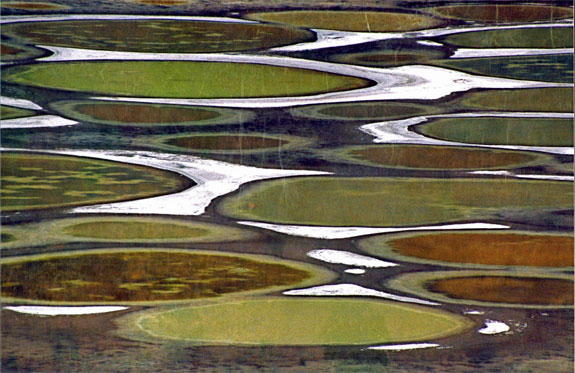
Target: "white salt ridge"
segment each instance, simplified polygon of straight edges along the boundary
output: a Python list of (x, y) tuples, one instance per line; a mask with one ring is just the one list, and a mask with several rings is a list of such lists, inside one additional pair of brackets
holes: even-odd
[(185, 16), (161, 15), (119, 15), (91, 14), (84, 15), (72, 14), (67, 14), (65, 15), (54, 15), (32, 16), (8, 16), (0, 18), (0, 24), (4, 24), (20, 22), (34, 22), (57, 21), (84, 20), (88, 21), (91, 20), (171, 20), (194, 21), (224, 22), (243, 23), (258, 23), (255, 21), (226, 17)]
[(510, 112), (506, 113), (498, 112), (480, 112), (476, 113), (441, 114), (413, 117), (405, 119), (372, 123), (358, 127), (361, 131), (375, 137), (374, 143), (399, 144), (413, 144), (455, 146), (493, 148), (535, 151), (558, 154), (574, 155), (574, 147), (525, 146), (519, 145), (488, 145), (464, 143), (430, 138), (410, 130), (411, 126), (427, 122), (431, 119), (440, 118), (486, 117), (538, 118), (574, 118), (574, 113), (548, 113), (526, 112)]
[(510, 327), (506, 324), (502, 322), (494, 320), (485, 320), (485, 327), (482, 328), (478, 330), (478, 333), (489, 335), (497, 334), (506, 332), (510, 330)]
[(572, 87), (572, 84), (517, 80), (473, 75), (438, 67), (415, 65), (390, 68), (374, 68), (275, 56), (207, 53), (199, 54), (117, 52), (46, 46), (39, 46), (53, 52), (53, 55), (38, 60), (41, 61), (122, 60), (167, 60), (248, 63), (307, 69), (368, 79), (373, 81), (377, 84), (370, 87), (338, 92), (332, 92), (306, 96), (250, 98), (231, 98), (209, 99), (118, 97), (91, 97), (95, 99), (117, 101), (187, 105), (197, 105), (248, 108), (288, 107), (300, 105), (400, 99), (437, 99), (455, 92), (461, 92), (477, 88), (524, 88), (547, 87)]
[(304, 51), (355, 45), (369, 42), (393, 39), (400, 39), (404, 37), (402, 33), (390, 33), (376, 32), (372, 33), (366, 32), (356, 32), (320, 29), (310, 29), (317, 34), (317, 40), (312, 42), (307, 42), (273, 48), (269, 51), (286, 52)]
[(69, 126), (78, 124), (78, 122), (53, 115), (39, 115), (41, 116), (36, 116), (20, 118), (1, 120), (0, 123), (0, 128), (5, 129), (18, 129), (31, 128), (50, 127), (54, 127)]
[(351, 269), (347, 269), (343, 271), (346, 273), (356, 275), (362, 275), (366, 273), (366, 270), (358, 268), (353, 268)]
[(325, 285), (304, 289), (292, 290), (283, 292), (284, 295), (301, 296), (358, 296), (375, 297), (402, 302), (429, 305), (439, 305), (439, 303), (432, 302), (409, 297), (395, 295), (353, 284), (338, 284), (336, 285)]
[(42, 316), (68, 316), (85, 315), (106, 313), (119, 311), (128, 309), (128, 307), (120, 306), (80, 306), (74, 307), (52, 306), (7, 306), (2, 309), (10, 310), (19, 313)]
[(494, 48), (484, 49), (460, 48), (455, 51), (454, 54), (449, 57), (453, 59), (470, 58), (499, 57), (506, 56), (528, 56), (543, 55), (566, 54), (573, 54), (573, 48), (538, 49), (520, 48)]
[(469, 174), (482, 175), (491, 175), (513, 177), (517, 178), (534, 179), (544, 180), (565, 181), (574, 181), (574, 176), (564, 175), (545, 175), (515, 174), (508, 171), (500, 170), (498, 171), (475, 171), (469, 172)]
[(4, 105), (11, 106), (24, 109), (37, 110), (42, 110), (42, 107), (38, 105), (31, 101), (24, 99), (20, 99), (3, 96), (0, 96), (0, 105)]
[(306, 255), (312, 258), (329, 263), (337, 264), (341, 264), (360, 267), (373, 268), (382, 268), (396, 266), (399, 264), (384, 261), (366, 256), (344, 251), (325, 249), (311, 250)]
[(483, 223), (448, 224), (444, 225), (382, 228), (362, 227), (341, 227), (319, 226), (285, 225), (246, 221), (239, 221), (238, 224), (246, 225), (266, 229), (285, 234), (296, 236), (320, 239), (343, 239), (368, 235), (409, 231), (455, 230), (478, 229), (507, 229), (511, 227), (506, 225)]
[(366, 348), (365, 350), (374, 350), (395, 351), (401, 351), (419, 349), (432, 348), (436, 348), (441, 346), (439, 344), (431, 343), (411, 343), (409, 344), (386, 345), (379, 346), (375, 346)]
[[(562, 22), (557, 23), (537, 24), (526, 25), (475, 27), (456, 28), (450, 27), (419, 31), (395, 32), (357, 32), (322, 29), (311, 29), (317, 34), (317, 40), (313, 42), (305, 42), (271, 49), (271, 51), (286, 52), (307, 51), (327, 48), (348, 46), (360, 44), (369, 42), (396, 39), (410, 39), (424, 37), (429, 37), (442, 36), (466, 32), (495, 30), (500, 29), (523, 28), (532, 28), (553, 26), (556, 27), (569, 27), (572, 25)], [(418, 41), (419, 45), (440, 46), (443, 45), (432, 41)]]
[(442, 47), (445, 45), (437, 42), (425, 40), (420, 40), (416, 42), (418, 43), (417, 44), (425, 46), (438, 47)]
[[(237, 190), (242, 184), (253, 181), (290, 176), (321, 175), (330, 173), (317, 171), (283, 170), (258, 168), (231, 164), (219, 161), (203, 159), (195, 156), (141, 151), (101, 150), (60, 150), (56, 151), (40, 150), (45, 153), (94, 158), (147, 166), (174, 172), (194, 180), (198, 185), (178, 193), (130, 201), (81, 207), (71, 210), (77, 213), (161, 214), (170, 215), (201, 215), (213, 199)], [(6, 148), (5, 151), (13, 150), (34, 152), (32, 150)]]

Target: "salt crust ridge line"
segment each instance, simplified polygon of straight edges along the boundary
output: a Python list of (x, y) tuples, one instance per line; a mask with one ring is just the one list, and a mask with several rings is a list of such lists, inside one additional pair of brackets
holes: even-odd
[(225, 62), (258, 64), (315, 70), (323, 72), (339, 74), (367, 79), (375, 82), (376, 86), (339, 92), (330, 92), (316, 95), (256, 98), (191, 99), (181, 98), (102, 97), (95, 96), (90, 98), (100, 100), (187, 105), (219, 106), (241, 108), (256, 108), (285, 107), (314, 104), (401, 99), (437, 99), (455, 92), (466, 91), (476, 88), (532, 88), (555, 87), (572, 87), (572, 84), (517, 80), (473, 75), (444, 68), (420, 65), (414, 65), (389, 68), (376, 68), (341, 64), (287, 57), (256, 55), (246, 55), (221, 53), (185, 54), (124, 52), (117, 52), (47, 46), (39, 45), (39, 47), (51, 50), (54, 54), (37, 60), (49, 62), (60, 61), (135, 60), (147, 61), (168, 60), (206, 62)]
[(285, 291), (281, 294), (295, 296), (361, 296), (382, 298), (401, 302), (427, 305), (434, 306), (441, 305), (438, 303), (409, 297), (401, 296), (383, 292), (353, 284), (338, 284), (334, 285), (326, 285), (302, 289)]
[(503, 170), (498, 171), (476, 171), (468, 172), (469, 174), (480, 175), (491, 175), (511, 177), (519, 178), (532, 179), (546, 180), (563, 181), (574, 181), (575, 177), (567, 175), (548, 175), (526, 174), (516, 174)]
[(456, 50), (454, 54), (448, 57), (452, 59), (473, 58), (495, 57), (512, 56), (529, 56), (544, 55), (567, 54), (573, 54), (573, 48), (538, 49), (520, 48), (506, 48), (482, 49), (462, 48)]
[(193, 156), (140, 151), (104, 150), (40, 150), (2, 148), (2, 151), (15, 151), (36, 152), (94, 158), (146, 166), (174, 172), (194, 180), (198, 184), (181, 192), (160, 196), (129, 201), (80, 207), (71, 210), (76, 213), (105, 213), (138, 214), (185, 215), (201, 215), (213, 199), (237, 190), (242, 184), (253, 181), (291, 176), (318, 175), (325, 175), (331, 173), (318, 171), (287, 170), (269, 169), (235, 165), (219, 161), (205, 159)]
[(384, 261), (374, 258), (345, 251), (326, 249), (319, 249), (317, 250), (313, 250), (305, 254), (309, 257), (332, 264), (341, 264), (358, 267), (373, 268), (383, 268), (395, 266), (399, 264)]
[(50, 127), (54, 127), (69, 126), (78, 124), (79, 122), (63, 118), (59, 116), (51, 115), (41, 115), (39, 116), (35, 116), (2, 120), (0, 122), (0, 128), (5, 129), (22, 129), (31, 128)]
[(130, 307), (118, 306), (83, 306), (73, 307), (51, 306), (5, 306), (3, 309), (25, 314), (43, 316), (71, 316), (82, 315), (99, 314), (119, 311), (128, 309)]
[(409, 130), (411, 126), (427, 122), (431, 119), (440, 118), (483, 117), (501, 117), (524, 118), (574, 118), (574, 113), (548, 113), (510, 112), (506, 113), (498, 112), (479, 112), (475, 113), (442, 114), (413, 117), (405, 119), (372, 123), (359, 127), (359, 130), (375, 137), (374, 143), (399, 144), (413, 144), (434, 145), (457, 146), (471, 147), (494, 148), (517, 150), (537, 151), (546, 153), (574, 155), (574, 147), (552, 147), (532, 146), (510, 145), (491, 145), (464, 143), (429, 138), (425, 136)]
[(394, 351), (401, 351), (419, 349), (432, 348), (436, 348), (441, 346), (435, 343), (409, 343), (411, 344), (406, 344), (386, 345), (369, 347), (362, 350), (373, 350)]
[(4, 24), (20, 22), (34, 22), (57, 21), (82, 20), (173, 20), (196, 21), (224, 22), (243, 23), (259, 23), (255, 21), (235, 18), (225, 17), (188, 16), (158, 15), (90, 15), (69, 14), (65, 15), (54, 15), (32, 16), (8, 16), (0, 18), (0, 24)]
[[(368, 42), (381, 41), (395, 39), (404, 39), (429, 38), (454, 34), (479, 31), (485, 31), (505, 29), (528, 28), (557, 27), (571, 27), (572, 23), (558, 22), (553, 23), (530, 24), (520, 25), (494, 26), (467, 27), (459, 28), (449, 27), (418, 31), (396, 32), (356, 32), (320, 29), (310, 29), (317, 34), (317, 41), (313, 42), (307, 42), (286, 46), (273, 48), (269, 51), (286, 52), (291, 52), (313, 50), (325, 48), (349, 46)], [(436, 46), (444, 46), (441, 44), (436, 42)]]
[(15, 107), (24, 109), (37, 110), (41, 110), (44, 109), (40, 106), (31, 101), (25, 99), (21, 99), (13, 98), (5, 96), (0, 96), (0, 105), (12, 106)]
[(271, 230), (280, 233), (297, 236), (320, 239), (343, 239), (369, 235), (401, 232), (410, 231), (456, 230), (479, 229), (509, 229), (510, 227), (506, 225), (483, 223), (452, 224), (431, 226), (397, 227), (386, 228), (368, 227), (342, 227), (320, 226), (288, 225), (273, 224), (249, 221), (239, 221), (238, 224), (256, 227)]

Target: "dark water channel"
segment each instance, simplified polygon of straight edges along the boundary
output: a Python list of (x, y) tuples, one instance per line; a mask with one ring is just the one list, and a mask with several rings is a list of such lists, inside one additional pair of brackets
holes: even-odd
[(285, 3), (154, 0), (76, 2), (57, 0), (49, 2), (2, 2), (2, 252), (2, 372), (183, 372), (187, 371), (340, 372), (516, 372), (573, 372), (573, 4), (549, 1), (538, 5), (514, 3), (347, 2)]

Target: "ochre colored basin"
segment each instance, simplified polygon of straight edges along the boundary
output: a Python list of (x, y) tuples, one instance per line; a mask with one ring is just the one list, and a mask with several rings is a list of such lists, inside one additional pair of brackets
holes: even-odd
[(567, 268), (572, 267), (574, 259), (573, 250), (574, 243), (573, 236), (553, 234), (538, 234), (526, 232), (492, 231), (483, 232), (471, 231), (463, 232), (417, 233), (390, 236), (386, 235), (375, 236), (359, 241), (359, 247), (364, 251), (380, 257), (440, 265), (481, 267), (486, 266), (513, 266)]
[(93, 250), (10, 258), (2, 260), (2, 297), (6, 300), (21, 302), (71, 304), (130, 303), (176, 302), (203, 298), (212, 298), (234, 293), (246, 293), (279, 290), (294, 286), (308, 285), (331, 277), (331, 273), (314, 266), (263, 256), (183, 250), (151, 249), (115, 249), (111, 250)]

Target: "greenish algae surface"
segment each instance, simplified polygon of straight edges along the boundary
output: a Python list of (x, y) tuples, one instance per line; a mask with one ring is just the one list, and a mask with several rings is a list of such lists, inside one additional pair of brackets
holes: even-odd
[(97, 62), (44, 63), (21, 66), (8, 67), (3, 72), (1, 81), (32, 86), (109, 95), (172, 98), (246, 98), (308, 95), (328, 92), (349, 90), (371, 86), (373, 82), (359, 78), (304, 69), (255, 64), (214, 62), (150, 61), (107, 61)]
[(111, 51), (162, 53), (195, 53), (239, 51), (268, 48), (316, 40), (314, 35), (311, 31), (281, 26), (231, 22), (215, 22), (180, 20), (151, 20), (81, 20), (38, 22), (20, 22), (3, 25), (2, 34), (21, 39), (28, 43), (42, 45)]
[(180, 191), (188, 187), (191, 182), (181, 176), (171, 172), (160, 170), (154, 168), (80, 157), (27, 153), (4, 152), (1, 159), (2, 205), (3, 211), (24, 210), (55, 207), (67, 207), (137, 199)]
[(459, 5), (450, 5), (431, 8), (426, 9), (426, 10), (444, 17), (493, 23), (518, 23), (541, 22), (550, 22), (573, 17), (573, 9), (568, 7), (549, 6), (545, 5), (517, 4), (463, 4)]
[(325, 29), (347, 31), (368, 32), (411, 31), (437, 27), (446, 24), (444, 20), (438, 19), (428, 15), (412, 13), (387, 12), (383, 11), (378, 12), (372, 11), (336, 11), (302, 10), (300, 11), (289, 11), (262, 13), (252, 13), (247, 15), (247, 18), (256, 20), (286, 24), (302, 27), (318, 29)]
[(550, 274), (522, 271), (505, 272), (499, 271), (461, 271), (448, 271), (418, 272), (401, 275), (388, 281), (386, 285), (393, 289), (441, 302), (492, 307), (505, 307), (555, 309), (553, 308), (573, 309), (574, 296), (573, 275)]
[(418, 125), (412, 127), (415, 131), (429, 137), (456, 142), (487, 145), (513, 145), (536, 146), (573, 146), (573, 119), (543, 118), (519, 118), (497, 117), (471, 117), (469, 118), (445, 118)]
[(477, 108), (489, 110), (510, 111), (555, 112), (573, 112), (573, 88), (546, 88), (524, 89), (502, 90), (488, 90), (467, 94), (461, 101), (462, 105), (472, 108)]
[(376, 343), (401, 342), (432, 339), (459, 333), (470, 327), (472, 323), (461, 316), (427, 307), (410, 306), (388, 302), (364, 300), (306, 299), (267, 298), (194, 307), (189, 307), (146, 314), (139, 319), (138, 326), (154, 337), (188, 341), (194, 343), (209, 345), (360, 345)]
[(467, 58), (443, 60), (436, 60), (431, 63), (439, 66), (462, 71), (467, 73), (512, 79), (561, 83), (573, 83), (573, 54), (556, 54), (554, 55), (526, 56), (498, 57), (474, 58)]
[(145, 303), (186, 301), (197, 299), (218, 297), (229, 294), (275, 291), (295, 286), (304, 286), (322, 281), (332, 277), (330, 272), (311, 265), (264, 256), (184, 250), (126, 248), (122, 249), (94, 250), (7, 258), (2, 259), (2, 299), (22, 303), (68, 304)]
[(463, 170), (497, 169), (506, 168), (523, 167), (531, 165), (552, 162), (552, 158), (536, 153), (464, 147), (413, 145), (392, 144), (392, 145), (356, 146), (345, 147), (331, 153), (327, 152), (325, 156), (350, 162), (374, 166), (397, 168), (427, 169), (440, 170), (444, 169)]
[(574, 256), (573, 251), (573, 235), (543, 234), (518, 231), (462, 231), (460, 232), (423, 233), (414, 233), (394, 235), (380, 235), (367, 238), (358, 242), (359, 248), (368, 253), (379, 257), (404, 261), (449, 266), (491, 267), (495, 266), (505, 268), (509, 266), (531, 267), (564, 268), (573, 267)]
[(104, 124), (134, 126), (158, 126), (181, 125), (213, 125), (243, 123), (251, 120), (254, 116), (252, 111), (212, 107), (167, 105), (157, 104), (143, 104), (128, 102), (87, 101), (61, 101), (50, 104), (51, 108), (67, 116), (77, 120)]
[(20, 118), (24, 117), (28, 117), (36, 115), (36, 112), (32, 110), (19, 108), (10, 106), (2, 105), (0, 105), (0, 117), (2, 120)]
[(260, 182), (249, 185), (236, 194), (225, 198), (217, 207), (218, 211), (234, 218), (288, 224), (339, 226), (405, 226), (448, 222), (491, 217), (495, 212), (571, 208), (573, 201), (572, 183), (518, 180), (401, 178), (296, 177)]
[(481, 31), (458, 33), (439, 38), (438, 41), (459, 47), (472, 48), (573, 48), (573, 27), (538, 27), (536, 28), (527, 28), (505, 29)]
[(2, 230), (18, 236), (18, 240), (10, 243), (3, 242), (3, 249), (8, 249), (69, 242), (119, 242), (142, 243), (177, 242), (204, 243), (226, 242), (247, 240), (259, 237), (259, 235), (248, 230), (215, 224), (169, 218), (113, 216), (101, 217), (77, 218), (51, 220), (38, 223), (20, 224), (16, 226), (2, 226)]

